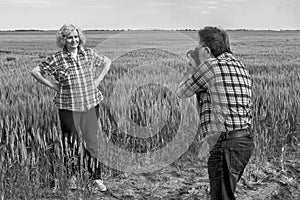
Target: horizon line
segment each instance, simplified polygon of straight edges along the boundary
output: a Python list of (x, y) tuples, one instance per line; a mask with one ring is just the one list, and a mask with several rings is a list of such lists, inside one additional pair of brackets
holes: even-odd
[[(178, 28), (174, 29), (170, 28), (118, 28), (114, 29), (81, 29), (84, 31), (196, 31), (200, 29), (190, 28)], [(230, 31), (299, 31), (300, 29), (259, 29), (241, 28), (235, 28), (231, 29), (225, 29), (223, 30)], [(30, 28), (26, 29), (0, 29), (0, 32), (31, 32), (29, 31), (36, 32), (56, 31), (58, 30), (56, 29), (33, 29)]]

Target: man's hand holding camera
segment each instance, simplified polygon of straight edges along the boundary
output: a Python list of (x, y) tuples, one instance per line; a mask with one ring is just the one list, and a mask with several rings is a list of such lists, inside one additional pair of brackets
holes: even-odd
[(198, 69), (198, 68), (201, 63), (201, 62), (199, 58), (199, 50), (200, 49), (196, 48), (192, 50), (189, 50), (186, 55), (189, 61), (189, 66), (191, 67), (187, 68), (187, 69), (185, 73), (185, 76), (189, 76), (195, 73)]

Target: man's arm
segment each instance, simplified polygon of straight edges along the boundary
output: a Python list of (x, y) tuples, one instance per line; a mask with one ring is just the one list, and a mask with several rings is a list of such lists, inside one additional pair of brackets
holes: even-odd
[(188, 78), (188, 80), (180, 82), (176, 92), (177, 97), (182, 98), (188, 98), (194, 95), (195, 93), (187, 87), (187, 83), (189, 80)]
[(36, 67), (32, 69), (31, 74), (37, 81), (45, 85), (50, 88), (56, 90), (54, 91), (59, 91), (59, 83), (50, 81), (44, 77), (39, 66), (36, 66)]
[(210, 62), (211, 61), (205, 61), (204, 63), (200, 64), (201, 65), (197, 67), (197, 71), (184, 81), (179, 84), (178, 88), (176, 93), (179, 98), (187, 98), (199, 92), (206, 90), (207, 85), (209, 81), (213, 79), (214, 75), (213, 74), (212, 66)]
[(189, 61), (189, 66), (185, 72), (184, 71), (183, 81), (180, 82), (178, 87), (176, 93), (179, 98), (188, 98), (194, 95), (195, 94), (193, 91), (189, 91), (189, 90), (185, 84), (188, 84), (185, 82), (188, 82), (191, 77), (196, 73), (199, 68), (199, 65), (194, 59), (191, 55), (191, 51), (190, 50), (187, 54), (187, 57)]

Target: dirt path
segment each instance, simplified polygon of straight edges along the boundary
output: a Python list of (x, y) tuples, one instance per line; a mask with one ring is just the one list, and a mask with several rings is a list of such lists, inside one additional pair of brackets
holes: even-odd
[[(156, 172), (144, 174), (132, 174), (126, 176), (122, 175), (107, 179), (105, 181), (110, 191), (104, 194), (94, 191), (94, 194), (88, 194), (85, 198), (82, 193), (83, 192), (78, 191), (71, 193), (65, 197), (53, 198), (50, 197), (42, 200), (51, 199), (77, 199), (100, 200), (114, 200), (116, 199), (129, 200), (204, 200), (209, 199), (209, 186), (206, 163), (205, 161), (186, 158), (185, 159)], [(300, 199), (300, 174), (299, 167), (296, 162), (292, 165), (289, 165), (289, 169), (284, 173), (272, 174), (267, 170), (262, 174), (256, 175), (261, 177), (261, 179), (255, 182), (250, 183), (243, 180), (238, 184), (236, 195), (238, 200), (296, 200)]]

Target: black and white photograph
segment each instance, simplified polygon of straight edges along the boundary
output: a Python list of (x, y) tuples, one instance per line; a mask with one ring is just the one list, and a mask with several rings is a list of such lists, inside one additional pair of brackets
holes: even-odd
[(296, 200), (300, 198), (300, 1), (296, 0), (0, 0), (0, 200)]

